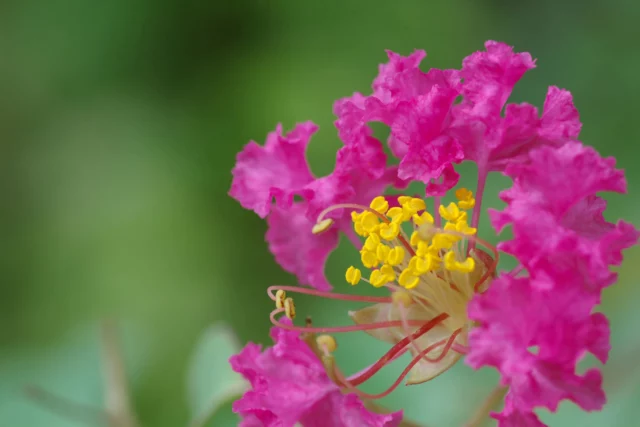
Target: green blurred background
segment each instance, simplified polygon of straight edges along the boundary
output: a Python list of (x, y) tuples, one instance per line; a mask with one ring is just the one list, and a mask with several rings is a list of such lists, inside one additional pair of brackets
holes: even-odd
[[(267, 285), (296, 283), (274, 263), (264, 241), (265, 223), (227, 196), (236, 154), (251, 138), (261, 143), (279, 121), (289, 130), (296, 122), (310, 119), (322, 126), (308, 152), (315, 173), (328, 174), (339, 142), (332, 124), (332, 101), (356, 91), (367, 91), (387, 48), (405, 54), (419, 47), (428, 51), (427, 67), (459, 67), (464, 56), (481, 48), (486, 39), (502, 40), (538, 58), (538, 68), (526, 75), (511, 99), (541, 106), (548, 84), (571, 89), (584, 123), (582, 139), (605, 155), (615, 155), (629, 179), (629, 195), (610, 197), (609, 219), (621, 217), (640, 224), (640, 180), (636, 101), (640, 98), (639, 3), (629, 0), (603, 2), (596, 0), (515, 2), (503, 0), (397, 1), (183, 1), (11, 0), (0, 3), (0, 169), (1, 223), (0, 426), (75, 426), (77, 421), (54, 415), (27, 400), (21, 390), (25, 384), (37, 384), (76, 401), (100, 405), (104, 389), (100, 373), (98, 324), (106, 316), (119, 320), (134, 403), (143, 426), (173, 427), (185, 425), (190, 417), (185, 391), (188, 366), (195, 344), (206, 327), (220, 320), (232, 326), (241, 341), (268, 342), (270, 301), (264, 293)], [(640, 413), (640, 382), (634, 350), (640, 350), (640, 314), (633, 299), (640, 296), (634, 265), (640, 262), (640, 250), (632, 249), (620, 271), (620, 283), (606, 292), (603, 309), (611, 318), (614, 347), (605, 373), (610, 402), (601, 414), (585, 414), (566, 403), (557, 415), (542, 415), (551, 425), (632, 426)], [(488, 369), (476, 372), (461, 364), (429, 384), (401, 388), (384, 402), (431, 426), (460, 426), (495, 383), (497, 375)], [(349, 373), (369, 363), (384, 347), (358, 334), (340, 342), (339, 361)], [(345, 324), (347, 305), (300, 298), (299, 314), (313, 314), (315, 323)], [(342, 272), (357, 255), (346, 243), (329, 259), (328, 273), (339, 291), (344, 289)], [(488, 188), (488, 205), (499, 206), (497, 192), (507, 181), (494, 176)], [(226, 404), (210, 425), (236, 425)], [(372, 381), (371, 390), (386, 388), (394, 376), (393, 369)], [(492, 236), (484, 216), (482, 236)], [(464, 182), (473, 187), (473, 175)]]

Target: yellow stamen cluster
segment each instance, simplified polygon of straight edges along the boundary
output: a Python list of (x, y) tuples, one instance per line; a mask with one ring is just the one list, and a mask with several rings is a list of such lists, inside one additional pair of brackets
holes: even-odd
[[(466, 210), (473, 208), (475, 200), (471, 191), (462, 188), (455, 192), (458, 202), (439, 207), (439, 215), (446, 221), (442, 229), (435, 227), (433, 217), (426, 209), (425, 203), (422, 199), (402, 196), (398, 198), (400, 206), (391, 208), (384, 196), (376, 197), (370, 204), (370, 209), (359, 213), (353, 211), (351, 215), (356, 233), (366, 239), (360, 252), (362, 264), (372, 270), (368, 282), (375, 287), (380, 287), (395, 281), (401, 286), (407, 289), (415, 288), (420, 282), (420, 276), (443, 269), (468, 273), (473, 271), (475, 267), (474, 260), (469, 257), (460, 262), (457, 258), (456, 243), (462, 240), (462, 235), (473, 235), (477, 231), (468, 225), (468, 216)], [(346, 281), (354, 286), (362, 279), (362, 271), (352, 266), (346, 272)], [(403, 231), (404, 223), (411, 223), (414, 231), (408, 239)]]

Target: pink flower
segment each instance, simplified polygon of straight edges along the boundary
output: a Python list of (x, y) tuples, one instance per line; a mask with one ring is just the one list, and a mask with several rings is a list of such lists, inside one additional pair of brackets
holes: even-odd
[(271, 334), (275, 342), (274, 346), (262, 351), (260, 345), (248, 344), (241, 353), (231, 358), (230, 362), (234, 370), (242, 374), (251, 383), (251, 389), (239, 400), (234, 403), (233, 409), (243, 417), (242, 426), (290, 427), (299, 422), (306, 427), (393, 427), (399, 425), (403, 413), (377, 414), (369, 411), (355, 394), (344, 394), (326, 374), (324, 366), (308, 345), (300, 339), (298, 333), (274, 328)]
[[(336, 126), (344, 145), (338, 152), (333, 173), (315, 179), (304, 161), (304, 149), (314, 128), (308, 125), (261, 148), (251, 144), (239, 155), (231, 193), (242, 205), (268, 217), (267, 241), (279, 264), (315, 289), (272, 285), (267, 291), (276, 306), (270, 317), (273, 324), (290, 332), (278, 331), (276, 346), (262, 353), (250, 344), (233, 363), (255, 386), (236, 406), (248, 423), (310, 423), (316, 411), (334, 416), (334, 425), (347, 425), (345, 407), (363, 424), (364, 408), (357, 398), (376, 399), (388, 395), (407, 377), (407, 384), (420, 384), (441, 375), (463, 357), (473, 368), (492, 367), (500, 372), (501, 384), (508, 387), (503, 411), (493, 415), (502, 427), (543, 427), (533, 411), (539, 407), (555, 411), (562, 400), (570, 400), (586, 411), (600, 410), (606, 401), (598, 368), (579, 373), (576, 366), (588, 352), (605, 364), (610, 349), (608, 320), (595, 310), (605, 288), (617, 280), (610, 268), (621, 263), (623, 250), (637, 243), (639, 233), (630, 223), (605, 221), (606, 202), (598, 194), (605, 191), (626, 192), (626, 180), (612, 158), (604, 158), (577, 140), (581, 124), (570, 93), (551, 85), (547, 93), (541, 116), (533, 105), (506, 103), (517, 81), (535, 65), (529, 53), (516, 53), (506, 44), (488, 41), (485, 49), (464, 59), (461, 70), (418, 69), (426, 54), (419, 50), (406, 57), (388, 51), (389, 63), (380, 66), (371, 95), (356, 94), (335, 103)], [(350, 375), (343, 374), (332, 357), (336, 339), (326, 335), (303, 346), (297, 334), (335, 334), (362, 330), (391, 347), (366, 369)], [(295, 303), (285, 293), (302, 293), (319, 297), (367, 303), (366, 307), (348, 314), (355, 325), (331, 327), (297, 326), (281, 317), (295, 318)], [(350, 265), (344, 277), (351, 286), (363, 282), (388, 291), (383, 297), (333, 293), (324, 275), (325, 260), (337, 244), (339, 232), (344, 232), (360, 253), (362, 267)], [(513, 180), (513, 186), (499, 195), (507, 205), (502, 211), (490, 210), (491, 223), (498, 232), (511, 225), (514, 238), (494, 246), (476, 236), (488, 172), (500, 172)], [(407, 352), (413, 357), (396, 381), (383, 391), (373, 395), (358, 389), (384, 367)], [(477, 193), (464, 188), (449, 192), (459, 180), (456, 164), (466, 160), (478, 164)], [(389, 166), (380, 142), (374, 138), (369, 123), (379, 121), (390, 127), (389, 148), (400, 164)], [(428, 202), (420, 196), (384, 196), (387, 187), (404, 188), (413, 180), (424, 184)], [(496, 272), (501, 251), (514, 256), (519, 264), (510, 272)], [(297, 351), (278, 350), (285, 341)], [(301, 362), (291, 366), (289, 356)]]

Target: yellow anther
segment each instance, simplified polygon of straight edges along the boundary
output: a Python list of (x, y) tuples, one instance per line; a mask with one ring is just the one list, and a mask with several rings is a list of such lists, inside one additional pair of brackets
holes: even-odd
[(437, 229), (432, 223), (426, 222), (420, 225), (419, 226), (417, 232), (420, 239), (424, 241), (429, 241), (434, 238), (434, 237), (437, 233)]
[(422, 241), (420, 234), (418, 231), (414, 231), (411, 236), (410, 241), (411, 246), (415, 247), (419, 244), (418, 243)]
[[(445, 231), (453, 231), (458, 232), (458, 227), (456, 225), (460, 223), (455, 223), (447, 222), (447, 223), (444, 228)], [(447, 234), (448, 238), (452, 241), (457, 241), (461, 240), (461, 237), (457, 235), (451, 234)]]
[(364, 229), (361, 222), (360, 223), (359, 221), (354, 223), (354, 231), (360, 236), (365, 237), (369, 235), (370, 234), (366, 231)]
[(330, 335), (321, 335), (316, 338), (316, 343), (319, 348), (325, 351), (330, 353), (334, 352), (337, 348), (337, 343), (334, 337)]
[(284, 308), (284, 302), (286, 298), (286, 292), (283, 290), (278, 290), (275, 295), (275, 300), (276, 308), (280, 309)]
[(390, 265), (384, 264), (380, 269), (381, 273), (389, 280), (387, 281), (391, 281), (395, 280), (396, 276), (394, 269)]
[(397, 246), (392, 249), (388, 253), (386, 258), (386, 262), (391, 266), (396, 266), (400, 264), (404, 261), (405, 253), (405, 249), (401, 246)]
[(392, 293), (392, 299), (394, 303), (394, 304), (403, 305), (404, 307), (408, 307), (413, 303), (413, 299), (409, 293), (405, 291), (400, 290)]
[(360, 251), (361, 255), (361, 260), (364, 266), (368, 268), (372, 268), (378, 265), (379, 262), (376, 253), (365, 249), (364, 249)]
[(381, 241), (380, 236), (376, 234), (372, 234), (365, 240), (364, 247), (364, 248), (370, 251), (375, 252), (378, 246), (380, 245)]
[(428, 254), (427, 256), (414, 256), (410, 261), (409, 265), (409, 269), (413, 271), (414, 274), (419, 275), (426, 273), (435, 269), (436, 263), (435, 259), (432, 255)]
[(284, 304), (285, 314), (289, 319), (293, 320), (295, 317), (296, 313), (295, 309), (295, 305), (293, 299), (289, 297), (284, 300)]
[(376, 230), (379, 225), (379, 218), (373, 213), (369, 211), (365, 211), (362, 215), (360, 222), (362, 226), (365, 231), (370, 233)]
[(473, 235), (476, 234), (477, 230), (476, 228), (469, 227), (466, 221), (459, 221), (456, 225), (456, 231), (457, 231), (461, 233), (469, 235)]
[(377, 288), (384, 286), (388, 281), (386, 276), (378, 269), (372, 271), (369, 280), (372, 285)]
[(379, 269), (373, 270), (370, 276), (369, 282), (375, 287), (382, 287), (387, 283), (391, 281), (395, 280), (395, 273), (392, 267), (388, 265), (384, 265)]
[(419, 198), (410, 198), (410, 199), (403, 203), (402, 202), (402, 206), (413, 212), (413, 214), (417, 213), (419, 211), (427, 209), (426, 208), (426, 206), (425, 201)]
[(475, 206), (475, 200), (473, 197), (473, 193), (469, 190), (465, 188), (459, 188), (455, 193), (456, 197), (459, 201), (458, 206), (462, 209), (466, 210), (471, 209)]
[(318, 234), (323, 232), (327, 230), (334, 222), (334, 220), (330, 218), (327, 218), (315, 224), (312, 229), (312, 233), (314, 234)]
[(452, 239), (452, 236), (443, 233), (439, 233), (434, 236), (433, 240), (432, 249), (437, 251), (441, 249), (448, 249), (452, 246), (455, 239)]
[(383, 263), (386, 262), (387, 259), (391, 250), (392, 249), (388, 246), (383, 244), (380, 244), (376, 249), (376, 255), (379, 261)]
[(387, 200), (383, 196), (379, 196), (375, 198), (374, 198), (370, 204), (370, 208), (382, 214), (385, 214), (389, 208), (389, 204)]
[(354, 223), (358, 222), (360, 219), (362, 215), (362, 213), (361, 212), (353, 211), (351, 213), (351, 218)]
[(465, 273), (469, 273), (473, 271), (475, 267), (475, 262), (473, 258), (469, 257), (463, 262), (458, 262), (453, 251), (450, 251), (445, 254), (444, 261), (446, 270), (459, 271)]
[(440, 215), (445, 219), (451, 222), (457, 222), (461, 214), (458, 205), (455, 203), (451, 202), (448, 206), (440, 205), (439, 210)]
[(425, 256), (429, 254), (432, 250), (433, 248), (427, 244), (428, 243), (424, 241), (420, 241), (417, 246), (416, 249), (416, 255), (421, 256)]
[(350, 266), (347, 270), (345, 276), (346, 280), (349, 284), (354, 285), (358, 284), (361, 279), (362, 275), (361, 270), (358, 269), (353, 266)]
[(419, 277), (414, 274), (414, 272), (409, 269), (405, 269), (400, 275), (398, 282), (401, 286), (407, 289), (413, 289), (418, 285), (420, 280)]
[(382, 238), (389, 241), (394, 240), (398, 235), (400, 231), (400, 226), (396, 223), (392, 222), (390, 223), (384, 223), (380, 225), (379, 233)]
[(407, 196), (399, 196), (397, 200), (400, 205), (404, 205), (404, 204), (409, 202), (412, 198), (413, 197)]
[(405, 213), (402, 207), (394, 207), (390, 209), (389, 209), (387, 213), (387, 216), (395, 223), (401, 223), (407, 219), (404, 218), (405, 214)]
[(427, 224), (433, 224), (434, 222), (434, 218), (429, 212), (425, 211), (420, 215), (416, 214), (413, 215), (413, 221), (415, 225), (419, 226), (426, 223)]

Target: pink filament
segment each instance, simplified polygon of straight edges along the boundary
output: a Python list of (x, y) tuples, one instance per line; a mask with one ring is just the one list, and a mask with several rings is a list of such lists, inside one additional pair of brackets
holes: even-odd
[[(409, 321), (408, 323), (416, 323), (421, 324), (420, 328), (398, 342), (373, 365), (367, 370), (356, 377), (351, 379), (350, 382), (355, 385), (358, 385), (364, 382), (370, 378), (383, 367), (396, 357), (397, 353), (401, 351), (405, 351), (408, 344), (426, 333), (450, 316), (446, 313), (442, 313), (437, 316), (426, 323), (413, 321)], [(394, 321), (401, 324), (397, 326), (402, 326), (402, 321)]]
[(291, 286), (270, 286), (267, 290), (270, 299), (274, 301), (276, 300), (275, 293), (279, 290), (295, 293), (317, 296), (324, 298), (348, 301), (354, 301), (376, 303), (388, 303), (392, 302), (392, 297), (374, 297), (368, 296), (350, 295), (319, 291), (315, 290)]
[[(287, 330), (295, 331), (303, 333), (339, 333), (359, 331), (364, 331), (397, 327), (402, 327), (402, 321), (390, 321), (359, 325), (355, 325), (335, 327), (303, 327), (285, 324), (278, 321), (275, 316), (286, 311), (283, 309), (276, 309), (270, 313), (270, 319), (273, 324), (278, 327)], [(422, 325), (423, 321), (410, 321), (410, 325), (417, 326)]]
[(446, 342), (445, 347), (439, 357), (432, 360), (436, 363), (443, 359), (448, 352), (457, 336), (461, 331), (461, 329), (457, 329), (447, 340), (442, 340), (430, 346), (415, 357), (403, 371), (393, 384), (386, 390), (378, 394), (372, 394), (366, 393), (356, 388), (352, 382), (347, 380), (334, 364), (334, 373), (337, 379), (346, 387), (348, 391), (353, 391), (363, 398), (370, 399), (378, 399), (386, 396), (394, 390), (406, 376), (409, 372), (422, 358), (425, 355)]

